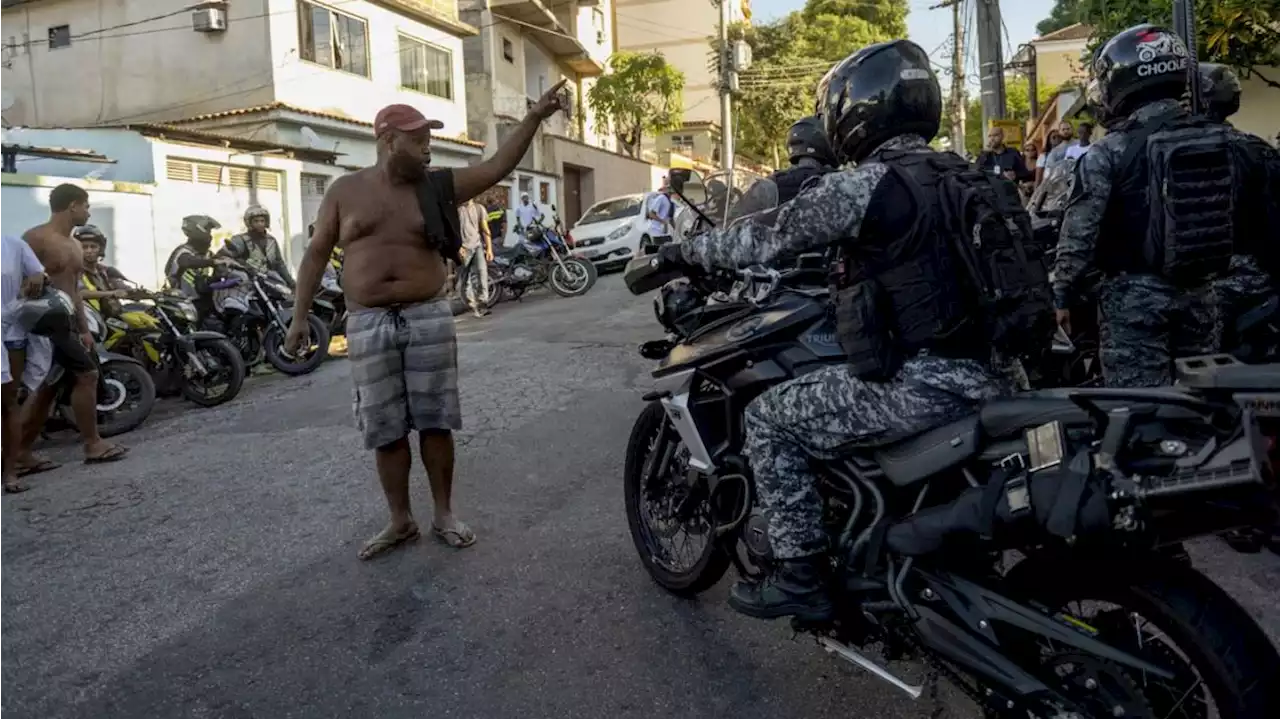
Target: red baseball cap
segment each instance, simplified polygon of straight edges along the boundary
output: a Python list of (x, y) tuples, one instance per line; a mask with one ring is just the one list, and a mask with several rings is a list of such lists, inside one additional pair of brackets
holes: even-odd
[(377, 113), (374, 122), (375, 136), (380, 136), (385, 132), (392, 129), (407, 132), (415, 131), (425, 127), (434, 130), (441, 129), (445, 126), (440, 120), (428, 120), (418, 109), (406, 104), (393, 104), (385, 107)]

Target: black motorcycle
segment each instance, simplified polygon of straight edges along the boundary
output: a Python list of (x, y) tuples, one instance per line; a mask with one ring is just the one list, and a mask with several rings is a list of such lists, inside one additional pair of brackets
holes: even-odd
[(233, 263), (230, 270), (210, 284), (213, 311), (205, 314), (201, 319), (202, 326), (208, 330), (222, 333), (237, 346), (247, 367), (252, 367), (265, 360), (280, 372), (291, 375), (307, 374), (315, 370), (327, 355), (330, 336), (327, 325), (312, 312), (307, 315), (310, 339), (308, 347), (301, 348), (295, 356), (284, 352), (284, 342), (293, 313), (293, 292), (275, 272), (260, 272), (246, 265)]
[(312, 312), (326, 326), (330, 337), (345, 336), (345, 332), (348, 313), (345, 301), (345, 295), (341, 285), (341, 270), (330, 265), (322, 279), (320, 285), (313, 301)]
[[(1275, 716), (1280, 704), (1280, 655), (1248, 613), (1210, 579), (1161, 553), (1160, 546), (1272, 519), (1280, 451), (1259, 425), (1259, 415), (1280, 415), (1280, 366), (1215, 366), (1207, 359), (1178, 390), (1051, 389), (986, 403), (970, 417), (903, 437), (852, 444), (836, 459), (813, 460), (825, 509), (837, 619), (821, 625), (793, 624), (827, 649), (917, 699), (924, 692), (863, 653), (867, 645), (878, 644), (887, 658), (919, 657), (956, 684), (992, 717), (1202, 717), (1214, 704), (1219, 716), (1252, 719)], [(742, 454), (744, 408), (767, 388), (845, 358), (828, 313), (826, 291), (797, 283), (792, 270), (706, 276), (687, 269), (687, 282), (674, 283), (653, 258), (638, 258), (626, 269), (625, 284), (636, 295), (662, 287), (654, 306), (668, 337), (641, 345), (641, 355), (660, 362), (627, 446), (624, 474), (626, 511), (633, 541), (649, 576), (670, 592), (691, 597), (715, 585), (732, 565), (746, 579), (762, 578), (773, 562), (765, 517), (756, 505), (750, 469)], [(1008, 566), (1013, 549), (1022, 559)], [(697, 301), (718, 294), (722, 302)]]

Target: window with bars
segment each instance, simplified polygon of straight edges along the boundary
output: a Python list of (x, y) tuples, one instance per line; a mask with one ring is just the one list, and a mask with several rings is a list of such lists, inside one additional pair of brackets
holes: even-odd
[(453, 100), (452, 85), (453, 73), (451, 53), (445, 50), (408, 36), (399, 35), (399, 46), (401, 87), (425, 94), (449, 100)]
[(304, 197), (311, 196), (323, 196), (327, 187), (328, 177), (324, 175), (304, 173), (301, 176), (301, 192)]
[(367, 25), (364, 20), (307, 0), (298, 0), (300, 57), (305, 60), (339, 70), (370, 78)]

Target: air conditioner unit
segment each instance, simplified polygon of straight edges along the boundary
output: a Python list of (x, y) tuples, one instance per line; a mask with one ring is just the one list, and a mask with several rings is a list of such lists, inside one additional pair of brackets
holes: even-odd
[(225, 8), (205, 8), (196, 10), (192, 13), (193, 31), (207, 33), (224, 32), (227, 28), (227, 18)]

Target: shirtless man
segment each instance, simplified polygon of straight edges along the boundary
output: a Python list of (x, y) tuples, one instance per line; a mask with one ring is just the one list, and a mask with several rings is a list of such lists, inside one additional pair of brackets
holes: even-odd
[[(80, 279), (84, 269), (84, 258), (80, 243), (71, 237), (73, 229), (86, 223), (90, 217), (88, 193), (74, 184), (63, 184), (54, 188), (50, 195), (51, 219), (47, 222), (29, 230), (22, 236), (43, 265), (51, 285), (72, 297), (76, 313), (75, 322), (79, 334), (70, 332), (48, 336), (54, 350), (54, 361), (74, 377), (71, 402), (76, 425), (81, 434), (86, 464), (116, 461), (126, 456), (125, 448), (104, 441), (97, 429), (97, 365), (92, 350), (94, 342), (85, 319), (83, 299), (80, 292)], [(22, 432), (15, 458), (20, 468), (40, 465), (41, 461), (33, 456), (31, 449), (47, 418), (56, 396), (57, 387), (45, 384), (22, 407)]]
[[(440, 247), (460, 235), (456, 206), (491, 188), (512, 172), (528, 148), (541, 121), (562, 109), (561, 81), (538, 100), (510, 138), (489, 160), (466, 168), (429, 170), (431, 130), (443, 127), (407, 105), (390, 105), (379, 112), (373, 125), (378, 144), (377, 165), (336, 179), (323, 198), (312, 238), (299, 269), (295, 310), (284, 349), (294, 352), (307, 337), (306, 314), (335, 244), (344, 248), (343, 284), (350, 312), (347, 328), (356, 420), (367, 448), (375, 450), (377, 472), (391, 512), (388, 526), (363, 545), (359, 558), (368, 559), (421, 536), (410, 507), (409, 478), (412, 462), (408, 433), (418, 430), (420, 454), (429, 479), (434, 502), (433, 534), (456, 549), (473, 545), (476, 534), (452, 514), (451, 497), (454, 463), (453, 431), (461, 428), (457, 384), (456, 343), (451, 306), (443, 290), (448, 275)], [(426, 181), (434, 200), (429, 217), (422, 217), (415, 188)]]

